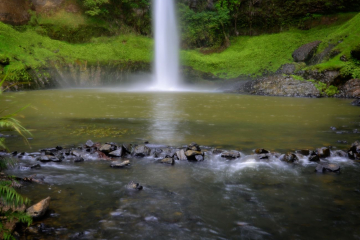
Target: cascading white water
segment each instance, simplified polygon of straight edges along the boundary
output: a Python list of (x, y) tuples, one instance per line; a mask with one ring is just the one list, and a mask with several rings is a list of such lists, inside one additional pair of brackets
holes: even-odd
[(154, 73), (155, 83), (154, 90), (166, 91), (177, 90), (180, 84), (179, 61), (179, 38), (177, 21), (177, 17), (176, 17), (174, 0), (154, 0), (153, 19), (155, 20), (154, 24), (155, 34), (155, 56)]

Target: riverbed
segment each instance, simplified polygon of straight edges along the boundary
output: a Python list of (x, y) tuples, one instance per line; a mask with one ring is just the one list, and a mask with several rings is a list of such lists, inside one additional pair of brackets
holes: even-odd
[[(160, 163), (152, 157), (130, 158), (131, 166), (124, 169), (112, 169), (108, 161), (90, 160), (79, 163), (64, 161), (60, 163), (41, 163), (41, 170), (21, 167), (39, 162), (31, 160), (22, 160), (18, 166), (7, 172), (22, 177), (36, 174), (45, 184), (26, 183), (21, 192), (35, 203), (48, 196), (52, 198), (49, 214), (42, 221), (48, 228), (48, 232), (43, 233), (46, 239), (56, 238), (65, 239), (81, 231), (83, 239), (356, 239), (360, 238), (360, 200), (359, 163), (347, 158), (331, 156), (323, 160), (341, 165), (341, 173), (314, 173), (317, 163), (309, 162), (305, 156), (296, 164), (285, 163), (277, 159), (259, 160), (251, 153), (254, 148), (263, 148), (282, 153), (302, 149), (313, 149), (324, 146), (333, 146), (332, 150), (349, 148), (352, 142), (358, 139), (359, 134), (355, 129), (360, 128), (359, 109), (350, 105), (351, 100), (325, 98), (321, 99), (266, 97), (213, 93), (119, 92), (113, 89), (69, 89), (10, 93), (5, 93), (0, 106), (10, 106), (14, 110), (30, 103), (29, 107), (21, 112), (23, 125), (31, 131), (30, 149), (19, 137), (7, 137), (6, 142), (11, 150), (26, 151), (37, 151), (41, 148), (60, 146), (77, 147), (90, 139), (94, 141), (141, 144), (145, 142), (179, 147), (196, 141), (203, 149), (216, 148), (241, 151), (241, 158), (229, 161), (216, 154), (206, 155), (205, 161), (197, 162), (178, 161), (173, 166)], [(140, 183), (144, 188), (140, 191), (131, 191), (124, 186), (132, 181)], [(10, 135), (14, 132), (1, 132)]]

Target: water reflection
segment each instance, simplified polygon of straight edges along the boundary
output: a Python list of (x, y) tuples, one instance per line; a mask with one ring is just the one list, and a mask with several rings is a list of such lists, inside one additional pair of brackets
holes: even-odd
[(180, 128), (181, 121), (181, 117), (184, 113), (184, 110), (179, 103), (179, 97), (175, 94), (167, 93), (162, 95), (155, 94), (151, 95), (151, 101), (150, 122), (148, 129), (149, 135), (149, 139), (157, 143), (171, 143), (173, 139), (177, 142), (184, 142), (184, 135)]

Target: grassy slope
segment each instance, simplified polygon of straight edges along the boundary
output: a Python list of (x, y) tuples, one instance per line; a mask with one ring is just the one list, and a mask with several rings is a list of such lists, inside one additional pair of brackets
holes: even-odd
[[(182, 58), (186, 64), (198, 70), (212, 73), (223, 78), (233, 78), (242, 75), (260, 75), (264, 70), (272, 72), (276, 71), (282, 64), (292, 62), (292, 55), (293, 51), (303, 44), (322, 39), (323, 43), (318, 50), (321, 51), (329, 43), (334, 43), (343, 40), (336, 48), (340, 50), (342, 55), (350, 56), (350, 52), (351, 48), (360, 43), (360, 14), (357, 14), (354, 18), (342, 25), (338, 25), (327, 27), (320, 27), (305, 31), (296, 29), (281, 33), (257, 36), (251, 37), (243, 36), (232, 39), (231, 47), (227, 49), (223, 52), (209, 55), (204, 55), (196, 51), (182, 51)], [(339, 69), (344, 66), (344, 62), (341, 62), (338, 57), (328, 62), (315, 67), (322, 69), (330, 67)]]
[[(327, 44), (342, 41), (336, 48), (340, 50), (341, 54), (329, 61), (314, 67), (321, 69), (349, 69), (349, 63), (340, 62), (339, 56), (344, 55), (350, 58), (350, 50), (360, 42), (360, 13), (353, 18), (344, 24), (312, 29), (307, 31), (293, 30), (277, 34), (264, 35), (252, 37), (245, 36), (233, 38), (231, 47), (220, 53), (205, 55), (195, 50), (187, 51), (182, 51), (181, 56), (184, 64), (192, 67), (203, 72), (209, 72), (223, 78), (232, 78), (241, 75), (258, 75), (265, 71), (275, 72), (282, 64), (292, 62), (291, 53), (301, 45), (316, 40), (322, 40), (323, 44), (319, 47), (319, 51), (325, 48)], [(59, 61), (63, 63), (72, 63), (78, 60), (90, 63), (100, 62), (104, 64), (113, 61), (133, 61), (150, 62), (152, 58), (152, 52), (153, 40), (148, 38), (129, 34), (112, 37), (93, 38), (90, 43), (82, 44), (71, 44), (39, 35), (36, 28), (30, 28), (24, 32), (18, 32), (11, 27), (0, 22), (0, 60), (9, 56), (11, 64), (0, 70), (0, 79), (6, 70), (10, 72), (9, 78), (14, 80), (20, 77), (26, 81), (26, 69), (36, 69), (47, 65), (51, 62)], [(38, 19), (39, 22), (59, 22), (59, 24), (71, 25), (75, 22), (85, 22), (90, 20), (79, 19), (79, 16), (60, 16), (50, 19)]]

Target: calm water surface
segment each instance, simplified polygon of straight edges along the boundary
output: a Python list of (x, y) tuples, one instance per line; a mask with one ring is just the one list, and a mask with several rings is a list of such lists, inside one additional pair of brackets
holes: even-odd
[[(21, 162), (17, 168), (8, 171), (12, 174), (23, 177), (35, 174), (44, 178), (45, 185), (28, 184), (20, 191), (35, 202), (51, 195), (51, 214), (42, 222), (55, 229), (44, 239), (66, 239), (75, 232), (84, 232), (84, 239), (360, 239), (360, 169), (358, 164), (345, 158), (331, 157), (324, 161), (339, 163), (342, 169), (341, 174), (314, 174), (315, 165), (302, 158), (299, 164), (285, 164), (276, 159), (268, 161), (256, 161), (251, 154), (252, 149), (260, 147), (275, 151), (286, 152), (290, 150), (331, 145), (344, 150), (360, 136), (352, 131), (360, 126), (359, 109), (350, 105), (350, 100), (265, 97), (211, 93), (136, 93), (99, 90), (53, 90), (5, 94), (0, 106), (8, 106), (15, 109), (30, 103), (29, 107), (21, 113), (24, 117), (21, 121), (32, 133), (31, 150), (26, 147), (20, 138), (12, 137), (5, 139), (11, 150), (34, 151), (46, 147), (83, 144), (86, 140), (142, 143), (146, 140), (152, 143), (180, 146), (195, 141), (201, 145), (242, 151), (242, 158), (232, 161), (225, 160), (216, 155), (207, 155), (206, 161), (197, 163), (177, 161), (174, 166), (161, 165), (153, 158), (131, 159), (132, 165), (126, 169), (111, 169), (106, 161), (88, 161), (77, 164), (71, 162), (53, 163), (43, 163), (40, 170), (29, 170), (19, 166), (36, 163), (29, 160)], [(124, 186), (131, 181), (140, 182), (144, 187), (143, 191), (135, 192), (127, 190)], [(340, 144), (337, 140), (346, 140), (350, 144)], [(330, 126), (338, 127), (336, 131), (331, 130)]]

